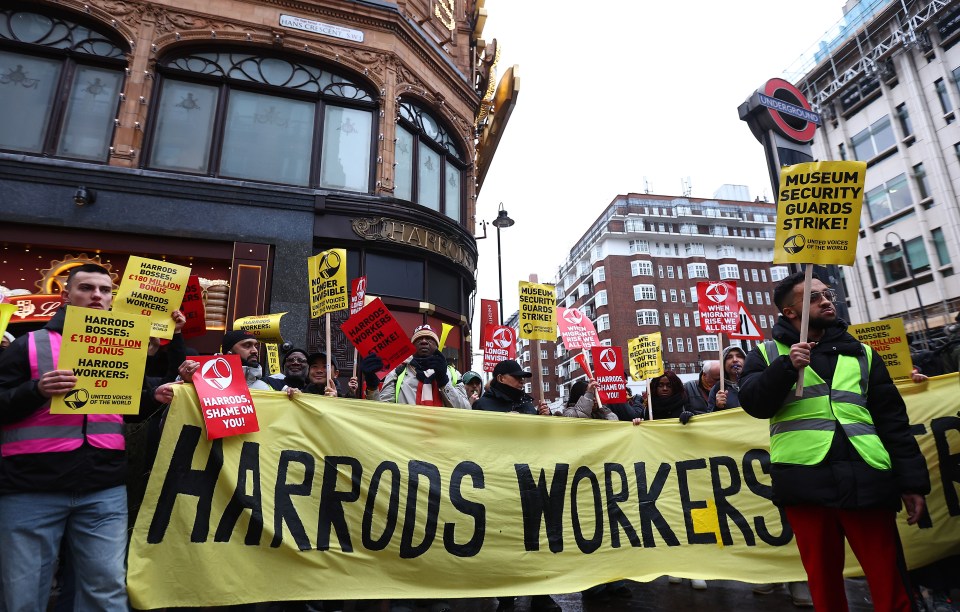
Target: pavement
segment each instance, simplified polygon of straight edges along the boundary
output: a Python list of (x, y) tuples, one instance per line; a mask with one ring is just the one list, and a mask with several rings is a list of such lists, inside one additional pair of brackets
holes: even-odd
[[(724, 580), (708, 581), (706, 590), (694, 590), (687, 579), (678, 584), (671, 584), (665, 576), (648, 583), (627, 582), (631, 597), (610, 599), (606, 601), (584, 600), (579, 593), (557, 594), (552, 596), (564, 612), (600, 612), (720, 610), (730, 612), (796, 612), (813, 608), (801, 608), (794, 605), (787, 589), (783, 585), (769, 595), (758, 595), (753, 593), (753, 585), (739, 582)], [(865, 580), (861, 579), (846, 580), (848, 604), (850, 612), (873, 612)], [(497, 600), (493, 598), (476, 599), (451, 601), (454, 612), (496, 612)], [(347, 602), (344, 611), (362, 610), (369, 612), (385, 612), (390, 609), (385, 603), (380, 605), (368, 603), (358, 606), (353, 602)], [(514, 612), (531, 612), (530, 597), (517, 597)], [(417, 610), (427, 612), (430, 608), (422, 607)]]

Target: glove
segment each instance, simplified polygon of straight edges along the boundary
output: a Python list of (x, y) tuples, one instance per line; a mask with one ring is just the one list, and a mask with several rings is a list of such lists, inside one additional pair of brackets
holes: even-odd
[(694, 415), (694, 413), (686, 410), (683, 410), (679, 416), (679, 420), (682, 424), (686, 425)]
[(441, 353), (438, 351), (427, 357), (424, 361), (425, 369), (433, 369), (434, 373), (433, 380), (437, 383), (439, 387), (444, 387), (449, 381), (449, 375), (447, 367), (447, 361)]
[(384, 366), (382, 359), (373, 352), (362, 359), (359, 364), (359, 368), (363, 375), (366, 383), (369, 388), (376, 388), (381, 382), (377, 374)]

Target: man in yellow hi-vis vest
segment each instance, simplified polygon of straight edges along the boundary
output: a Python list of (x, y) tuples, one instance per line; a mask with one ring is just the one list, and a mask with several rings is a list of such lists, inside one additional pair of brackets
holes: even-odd
[[(740, 381), (740, 403), (754, 417), (770, 420), (773, 501), (786, 510), (807, 575), (816, 610), (847, 610), (843, 578), (845, 536), (866, 574), (875, 610), (911, 610), (911, 602), (895, 519), (902, 502), (910, 525), (919, 521), (930, 485), (925, 461), (910, 430), (905, 406), (878, 353), (846, 332), (846, 323), (837, 318), (834, 292), (815, 277), (809, 297), (810, 303), (808, 342), (800, 342), (804, 273), (798, 272), (783, 279), (774, 289), (774, 300), (781, 314), (772, 331), (773, 339), (761, 343), (748, 355)], [(799, 369), (803, 368), (803, 394), (795, 397)]]

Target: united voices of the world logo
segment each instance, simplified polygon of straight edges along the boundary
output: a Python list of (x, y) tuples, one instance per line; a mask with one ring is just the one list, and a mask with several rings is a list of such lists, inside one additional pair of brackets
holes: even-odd
[(796, 254), (804, 249), (806, 241), (803, 235), (799, 234), (795, 234), (786, 238), (783, 244), (783, 247), (786, 252), (790, 254)]
[(89, 402), (89, 394), (85, 389), (79, 388), (80, 389), (75, 389), (66, 394), (64, 398), (64, 404), (69, 408), (73, 410), (79, 410)]
[(334, 251), (329, 251), (318, 261), (318, 273), (320, 277), (326, 279), (334, 277), (337, 273), (341, 265), (341, 259), (338, 253)]

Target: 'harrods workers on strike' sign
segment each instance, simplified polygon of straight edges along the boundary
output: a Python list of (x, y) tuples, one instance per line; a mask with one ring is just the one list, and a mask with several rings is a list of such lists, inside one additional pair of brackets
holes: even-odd
[(801, 263), (853, 265), (855, 258), (867, 163), (855, 161), (804, 163), (786, 167), (781, 170), (777, 211), (777, 223), (773, 263)]

